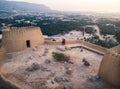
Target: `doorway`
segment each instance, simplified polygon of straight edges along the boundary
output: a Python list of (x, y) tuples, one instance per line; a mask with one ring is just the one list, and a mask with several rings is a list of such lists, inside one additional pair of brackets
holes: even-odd
[(27, 48), (31, 47), (30, 46), (30, 40), (27, 40), (26, 43)]

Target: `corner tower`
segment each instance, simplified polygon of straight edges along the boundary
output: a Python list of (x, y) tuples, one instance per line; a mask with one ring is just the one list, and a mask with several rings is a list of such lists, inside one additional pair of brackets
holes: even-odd
[(20, 28), (16, 27), (10, 27), (12, 28), (8, 28), (4, 30), (3, 30), (2, 45), (6, 50), (8, 52), (12, 52), (19, 51), (23, 50), (27, 48), (39, 46), (43, 44), (44, 44), (44, 39), (40, 28), (38, 27), (18, 27)]
[(120, 87), (120, 45), (115, 47), (114, 47), (108, 50), (104, 57), (103, 58), (103, 59), (100, 66), (99, 73), (98, 73), (100, 77), (104, 80), (117, 87)]

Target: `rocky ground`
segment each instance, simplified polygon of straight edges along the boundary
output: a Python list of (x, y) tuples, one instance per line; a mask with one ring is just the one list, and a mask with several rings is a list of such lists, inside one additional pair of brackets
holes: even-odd
[[(11, 76), (22, 82), (27, 86), (28, 86), (32, 89), (88, 89), (95, 89), (112, 88), (110, 85), (102, 81), (97, 75), (101, 60), (102, 60), (103, 56), (92, 52), (85, 49), (84, 48), (82, 52), (81, 49), (82, 48), (75, 48), (63, 51), (59, 51), (58, 46), (50, 45), (45, 45), (39, 48), (33, 48), (29, 49), (19, 52), (8, 54), (7, 54), (2, 66), (1, 67), (0, 69), (2, 73), (8, 75), (6, 76)], [(52, 54), (52, 52), (58, 52), (63, 53), (71, 58), (69, 62), (56, 62), (53, 57)], [(90, 65), (88, 66), (87, 67), (83, 61), (84, 58)]]

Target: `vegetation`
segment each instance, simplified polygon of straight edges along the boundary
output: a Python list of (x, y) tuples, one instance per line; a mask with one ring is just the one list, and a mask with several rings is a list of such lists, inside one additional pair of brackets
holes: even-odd
[(88, 27), (84, 30), (86, 30), (86, 33), (93, 34), (96, 32), (92, 27)]
[[(26, 15), (17, 15), (19, 16), (15, 16), (12, 18), (0, 18), (0, 29), (2, 29), (2, 27), (7, 26), (13, 26), (17, 27), (28, 26), (37, 26), (41, 28), (43, 34), (45, 35), (52, 36), (52, 35), (68, 33), (70, 31), (75, 30), (79, 31), (83, 31), (83, 26), (90, 25), (92, 25), (97, 24), (100, 29), (101, 34), (104, 35), (114, 35), (120, 44), (120, 21), (109, 20), (104, 18), (105, 19), (100, 19), (96, 22), (98, 23), (93, 23), (92, 20), (87, 17), (79, 15), (77, 16), (67, 16), (65, 17), (69, 20), (64, 20), (64, 17), (62, 20), (56, 17), (47, 16), (41, 15), (42, 16)], [(98, 36), (94, 36), (92, 41), (87, 40), (89, 41), (89, 42), (100, 45), (104, 47), (107, 47), (108, 48), (113, 46), (117, 44), (112, 41), (105, 41), (99, 40), (99, 37)], [(91, 27), (86, 27), (86, 33), (93, 34), (97, 31)], [(2, 33), (1, 31), (0, 34)]]
[(120, 30), (118, 30), (115, 35), (115, 36), (119, 43), (120, 43)]
[(60, 62), (64, 62), (64, 61), (68, 62), (70, 59), (70, 58), (62, 53), (54, 52), (52, 53), (55, 60), (55, 61)]
[(88, 42), (101, 46), (107, 48), (111, 48), (119, 44), (117, 43), (116, 43), (111, 40), (100, 40), (98, 36), (96, 36), (91, 39), (87, 39)]
[(105, 41), (99, 40), (94, 43), (96, 44), (106, 48), (111, 48), (117, 45), (118, 44), (115, 44), (111, 41)]
[(2, 34), (2, 31), (0, 31), (0, 34)]
[[(81, 31), (83, 30), (82, 26), (87, 25), (88, 25), (87, 21), (83, 20), (84, 21), (58, 21), (60, 20), (53, 22), (55, 21), (46, 20), (48, 21), (43, 20), (45, 21), (41, 21), (37, 23), (37, 26), (41, 27), (43, 33), (50, 36), (53, 35), (59, 34), (62, 33), (60, 34), (66, 33), (72, 30), (76, 30)], [(47, 25), (43, 25), (43, 23), (49, 23)]]
[(99, 27), (101, 31), (100, 30), (101, 34), (105, 35), (109, 34), (110, 35), (115, 35), (118, 30), (119, 32), (120, 28), (120, 22), (118, 20), (118, 22), (105, 19), (99, 19), (98, 22), (98, 24), (97, 24)]
[[(41, 27), (43, 34), (46, 35), (50, 36), (53, 35), (66, 33), (72, 30), (76, 30), (80, 31), (84, 29), (82, 27), (86, 25), (91, 25), (93, 24), (91, 20), (92, 19), (79, 19), (73, 20), (63, 21), (56, 18), (52, 19), (50, 18), (54, 18), (53, 17), (41, 16), (42, 17), (31, 15), (17, 15), (19, 16), (15, 16), (14, 18), (0, 18), (0, 23), (0, 24), (2, 28), (2, 24), (1, 23), (5, 23), (6, 26), (18, 27), (29, 26), (36, 26)], [(87, 32), (90, 33), (92, 33), (92, 29), (91, 28), (87, 28)], [(71, 17), (69, 18), (75, 18), (73, 17), (75, 16)], [(81, 18), (81, 16), (77, 17), (80, 18)], [(28, 21), (30, 22), (27, 22)]]
[(96, 35), (92, 38), (95, 39), (99, 39), (99, 36)]
[(100, 33), (101, 31), (101, 34), (106, 35), (107, 34), (111, 35), (115, 34), (116, 30), (114, 26), (110, 26), (102, 25), (103, 24), (99, 25), (100, 30), (101, 29)]

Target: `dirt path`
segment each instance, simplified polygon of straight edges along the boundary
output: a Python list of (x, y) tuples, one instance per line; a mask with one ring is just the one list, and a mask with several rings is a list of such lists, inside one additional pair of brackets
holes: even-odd
[(104, 40), (103, 36), (100, 34), (100, 28), (96, 25), (87, 25), (84, 27), (91, 27), (96, 30), (96, 33), (94, 33), (98, 36), (100, 36), (98, 37), (102, 40)]

